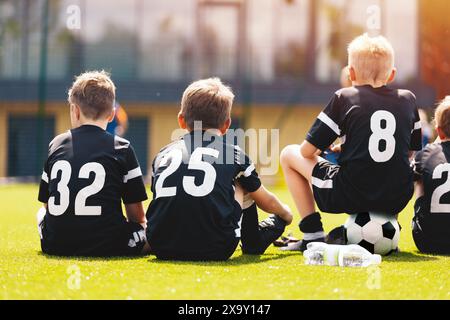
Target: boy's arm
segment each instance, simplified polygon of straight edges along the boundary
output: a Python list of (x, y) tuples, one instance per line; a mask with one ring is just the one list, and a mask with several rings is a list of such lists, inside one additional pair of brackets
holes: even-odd
[(126, 215), (129, 221), (132, 222), (138, 223), (144, 226), (146, 223), (145, 214), (142, 202), (143, 201), (147, 200), (147, 195), (139, 163), (135, 154), (133, 147), (130, 145), (127, 151), (126, 167), (127, 173), (123, 178), (122, 199), (124, 203), (126, 211)]
[(146, 228), (146, 219), (144, 210), (142, 202), (136, 202), (138, 203), (126, 204), (125, 205), (126, 213), (128, 221), (140, 224), (145, 228)]
[(417, 152), (413, 161), (412, 164), (414, 174), (415, 188), (415, 193), (416, 199), (420, 198), (420, 197), (424, 196), (423, 174), (424, 166), (424, 154), (429, 150), (427, 149), (422, 150), (424, 151)]
[(41, 180), (39, 186), (38, 201), (42, 203), (46, 209), (49, 198), (49, 179), (50, 177), (48, 165), (48, 160), (47, 160), (44, 166), (43, 172), (41, 176)]
[(424, 186), (422, 180), (419, 180), (415, 182), (415, 195), (416, 199), (418, 199), (424, 196), (425, 194), (424, 190)]
[(275, 214), (284, 220), (288, 225), (292, 223), (293, 217), (290, 209), (287, 205), (282, 203), (274, 194), (269, 191), (262, 185), (259, 189), (254, 192), (249, 193), (251, 197), (259, 208), (266, 212)]
[(311, 143), (309, 141), (305, 140), (302, 144), (300, 150), (301, 155), (305, 158), (308, 159), (313, 159), (321, 154), (321, 150), (320, 150)]
[(313, 159), (331, 146), (342, 133), (340, 126), (341, 126), (341, 114), (343, 113), (342, 109), (345, 105), (341, 98), (340, 94), (336, 93), (329, 102), (325, 109), (320, 113), (308, 133), (304, 142), (301, 147), (301, 154), (304, 158)]

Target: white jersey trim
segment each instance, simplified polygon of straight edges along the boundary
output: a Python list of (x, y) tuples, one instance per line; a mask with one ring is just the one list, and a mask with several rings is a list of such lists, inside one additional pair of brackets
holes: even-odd
[(138, 167), (134, 169), (129, 171), (124, 177), (123, 180), (124, 183), (127, 183), (128, 181), (138, 177), (142, 176), (142, 172), (140, 167)]
[(41, 179), (48, 184), (49, 181), (47, 173), (44, 171), (42, 174)]
[(318, 119), (322, 121), (324, 123), (331, 129), (339, 136), (341, 135), (341, 131), (339, 127), (329, 116), (322, 112), (321, 112), (318, 117)]
[(414, 125), (414, 130), (412, 131), (418, 130), (422, 128), (422, 125), (420, 121), (416, 122)]

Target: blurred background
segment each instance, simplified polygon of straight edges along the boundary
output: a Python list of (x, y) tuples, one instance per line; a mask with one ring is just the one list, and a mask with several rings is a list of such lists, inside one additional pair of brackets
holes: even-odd
[(364, 32), (386, 35), (396, 49), (398, 77), (394, 85), (415, 91), (420, 106), (430, 112), (437, 100), (450, 93), (450, 1), (443, 0), (189, 0), (0, 0), (0, 177), (31, 177), (40, 175), (49, 142), (56, 135), (71, 128), (66, 97), (74, 76), (85, 70), (104, 69), (110, 72), (118, 87), (117, 98), (126, 114), (127, 127), (120, 132), (134, 144), (144, 173), (148, 173), (151, 162), (160, 148), (169, 142), (173, 130), (177, 128), (176, 117), (182, 92), (192, 80), (217, 75), (232, 86), (237, 96), (233, 117), (233, 128), (280, 128), (280, 146), (301, 142), (314, 119), (340, 85), (341, 70), (347, 63), (346, 46), (352, 38)]

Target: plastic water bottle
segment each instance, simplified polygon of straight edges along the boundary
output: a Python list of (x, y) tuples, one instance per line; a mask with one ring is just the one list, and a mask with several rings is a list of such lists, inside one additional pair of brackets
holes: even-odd
[(338, 266), (338, 257), (339, 251), (342, 247), (339, 245), (332, 245), (321, 242), (315, 242), (307, 244), (307, 249), (304, 253), (305, 263), (311, 265), (317, 265)]
[(373, 265), (379, 265), (381, 262), (381, 256), (376, 254), (371, 254), (370, 252), (358, 245), (350, 245), (345, 247), (347, 248), (342, 248), (339, 252), (338, 260), (340, 266), (347, 267), (367, 267)]
[(343, 267), (367, 267), (371, 265), (376, 265), (381, 263), (381, 256), (377, 255), (372, 255), (370, 252), (358, 245), (331, 245), (320, 242), (316, 242), (308, 244), (307, 249), (304, 253), (305, 260), (305, 264), (310, 265), (342, 266)]
[(325, 251), (323, 250), (305, 250), (304, 252), (305, 264), (310, 265), (325, 265), (325, 261), (324, 257), (325, 255)]

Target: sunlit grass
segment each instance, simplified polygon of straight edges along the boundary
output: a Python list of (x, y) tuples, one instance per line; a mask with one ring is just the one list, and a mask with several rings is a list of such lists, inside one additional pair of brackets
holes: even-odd
[[(410, 227), (412, 204), (402, 214), (400, 220), (403, 227), (400, 246), (402, 253), (384, 259), (379, 270), (304, 266), (302, 254), (297, 253), (286, 253), (272, 247), (261, 257), (243, 256), (239, 248), (229, 262), (215, 263), (161, 262), (152, 257), (101, 259), (77, 259), (49, 257), (41, 253), (35, 218), (35, 213), (39, 207), (37, 200), (37, 186), (33, 185), (0, 186), (0, 299), (450, 299), (450, 283), (449, 278), (450, 258), (419, 254), (412, 240)], [(342, 215), (324, 215), (324, 223), (327, 231), (344, 222), (346, 217)], [(294, 206), (286, 189), (279, 188), (274, 190), (282, 199)], [(296, 236), (300, 236), (296, 222), (288, 228)]]

